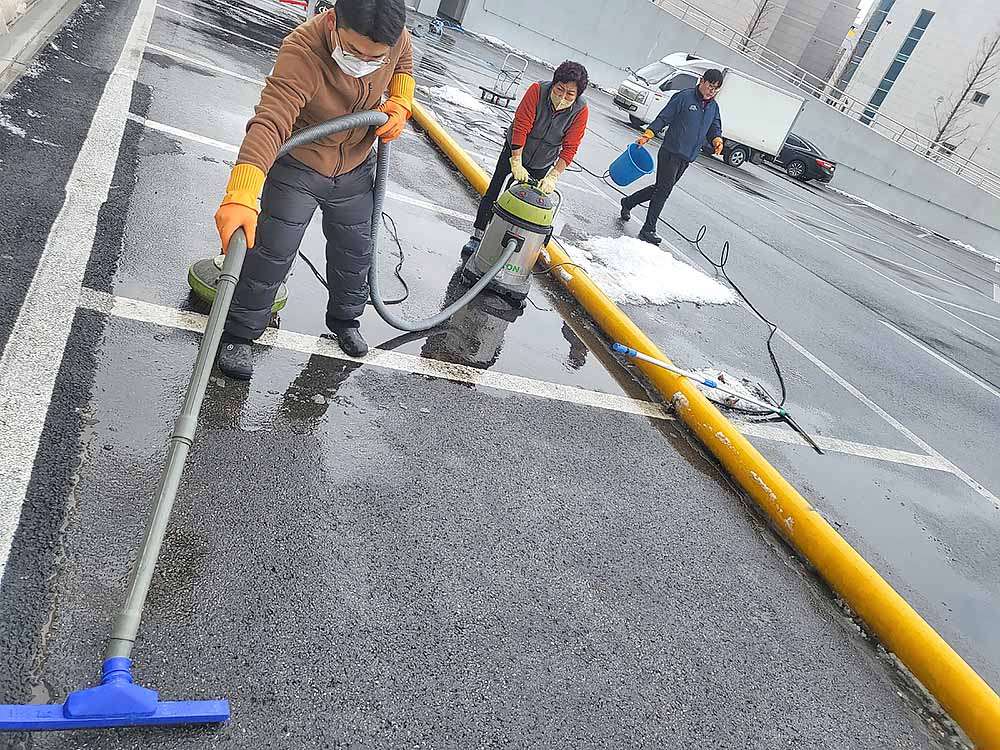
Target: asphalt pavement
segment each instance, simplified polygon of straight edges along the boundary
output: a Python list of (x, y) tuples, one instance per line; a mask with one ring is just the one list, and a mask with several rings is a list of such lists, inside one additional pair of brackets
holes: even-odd
[[(8, 747), (762, 747), (939, 747), (952, 741), (905, 678), (763, 523), (717, 468), (606, 350), (607, 344), (556, 285), (539, 279), (523, 312), (486, 296), (441, 331), (401, 336), (368, 312), (362, 328), (377, 349), (365, 364), (350, 360), (323, 333), (323, 289), (303, 264), (288, 279), (291, 301), (261, 351), (251, 384), (213, 378), (136, 649), (137, 678), (170, 699), (228, 697), (234, 717), (225, 727), (7, 736)], [(187, 295), (185, 268), (216, 250), (213, 214), (244, 126), (281, 38), (299, 19), (294, 10), (265, 1), (229, 3), (85, 3), (0, 103), (0, 180), (17, 199), (0, 204), (4, 347), (26, 352), (39, 377), (5, 403), (7, 431), (23, 413), (37, 420), (37, 449), (26, 463), (5, 466), (0, 532), (13, 535), (0, 590), (0, 702), (54, 702), (93, 681), (197, 346), (201, 307)], [(990, 465), (977, 465), (989, 442), (963, 433), (971, 454), (947, 442), (965, 416), (986, 430), (989, 392), (873, 318), (872, 310), (903, 306), (913, 317), (901, 330), (937, 353), (927, 299), (899, 291), (913, 273), (866, 256), (885, 276), (860, 276), (847, 255), (802, 238), (806, 219), (784, 220), (793, 206), (813, 224), (836, 223), (843, 253), (881, 237), (885, 259), (921, 252), (920, 291), (979, 310), (973, 290), (985, 290), (985, 261), (833, 193), (806, 190), (762, 169), (737, 174), (713, 160), (691, 170), (669, 206), (690, 227), (710, 222), (708, 242), (734, 241), (730, 272), (798, 343), (778, 342), (791, 405), (805, 425), (843, 449), (815, 457), (774, 425), (745, 424), (752, 439), (989, 680), (1000, 652), (984, 614), (996, 600), (996, 559), (988, 553)], [(476, 199), (460, 175), (414, 130), (395, 144), (388, 206), (405, 253), (406, 314), (426, 314), (460, 292), (458, 250), (470, 230)], [(769, 382), (760, 329), (740, 306), (628, 305), (627, 312), (684, 366), (707, 365)], [(493, 77), (504, 52), (451, 31), (445, 38), (415, 38), (421, 97), (487, 163), (500, 121), (441, 104), (433, 87), (474, 88)], [(586, 174), (571, 174), (560, 233), (569, 241), (617, 231), (613, 194)], [(632, 133), (596, 93), (592, 131), (579, 160), (600, 173)], [(96, 190), (101, 168), (111, 179), (83, 256), (58, 232), (80, 190)], [(60, 361), (38, 360), (19, 338), (24, 309), (46, 314), (42, 292), (51, 300), (51, 336), (66, 336)], [(142, 55), (128, 106), (115, 110), (99, 97), (123, 76), (123, 49)], [(116, 157), (84, 158), (115, 116), (123, 128)], [(39, 284), (79, 260), (82, 284), (38, 292)], [(969, 398), (943, 421), (931, 398), (934, 386)], [(954, 355), (953, 365), (988, 373), (989, 347)], [(858, 388), (887, 381), (884, 417)], [(317, 222), (308, 231), (302, 249), (319, 261), (323, 242)], [(855, 395), (815, 362), (858, 383)], [(942, 453), (931, 453), (907, 436), (907, 429)], [(985, 483), (977, 493), (956, 472)], [(397, 251), (383, 234), (385, 258)]]
[[(776, 376), (765, 345), (770, 329), (744, 305), (622, 304), (623, 309), (679, 366), (719, 373), (780, 398), (784, 379), (788, 409), (827, 451), (821, 457), (789, 429), (729, 414), (761, 451), (994, 687), (1000, 686), (1000, 631), (994, 626), (1000, 594), (1000, 559), (992, 551), (992, 541), (1000, 532), (1000, 464), (995, 460), (997, 400), (1000, 396), (1000, 273), (988, 247), (974, 252), (919, 227), (919, 219), (901, 221), (830, 185), (795, 182), (770, 165), (730, 168), (717, 158), (700, 157), (676, 187), (661, 218), (664, 249), (723, 281), (716, 268), (729, 244), (726, 272), (758, 310), (779, 328), (772, 343), (783, 377)], [(602, 176), (611, 162), (638, 133), (604, 93), (591, 90), (589, 129), (576, 161), (585, 171), (568, 175), (561, 239), (575, 245), (595, 237), (636, 236), (645, 214), (639, 208), (625, 225), (617, 218), (620, 196)], [(449, 38), (424, 38), (432, 64), (422, 63), (433, 86), (451, 86), (477, 97), (479, 85), (491, 85), (506, 53), (499, 49), (481, 53), (488, 64), (473, 67), (481, 42), (453, 32)], [(452, 132), (488, 169), (496, 162), (497, 141), (512, 113), (494, 109), (489, 115), (464, 113), (432, 89), (428, 103), (454, 124)], [(551, 73), (533, 64), (525, 78), (545, 78)], [(692, 242), (703, 225), (707, 234), (697, 245)]]

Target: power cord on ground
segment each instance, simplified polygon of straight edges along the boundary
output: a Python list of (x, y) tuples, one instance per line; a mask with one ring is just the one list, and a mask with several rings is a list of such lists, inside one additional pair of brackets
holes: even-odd
[[(401, 272), (405, 261), (405, 256), (394, 220), (390, 214), (383, 212), (382, 217), (383, 226), (394, 242), (398, 250), (399, 261), (394, 270), (394, 275), (403, 287), (404, 292), (403, 296), (396, 299), (383, 301), (387, 305), (399, 305), (409, 297), (410, 291), (408, 285)], [(300, 250), (298, 255), (306, 264), (323, 287), (329, 290), (329, 286), (327, 281), (307, 256)], [(370, 300), (367, 305), (372, 305)]]

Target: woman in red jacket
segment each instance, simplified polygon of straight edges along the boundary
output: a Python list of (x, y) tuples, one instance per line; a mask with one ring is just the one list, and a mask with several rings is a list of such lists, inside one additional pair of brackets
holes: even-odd
[(555, 71), (552, 81), (533, 83), (520, 102), (489, 186), (479, 205), (473, 235), (461, 251), (464, 256), (470, 255), (477, 250), (492, 215), (493, 206), (510, 177), (519, 182), (536, 179), (542, 193), (552, 193), (559, 177), (573, 160), (585, 132), (589, 114), (588, 106), (583, 96), (588, 84), (588, 73), (580, 63), (565, 61)]

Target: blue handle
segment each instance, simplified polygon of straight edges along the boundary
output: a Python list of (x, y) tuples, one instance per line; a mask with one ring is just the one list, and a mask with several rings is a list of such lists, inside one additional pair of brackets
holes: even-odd
[(616, 353), (623, 354), (634, 357), (639, 353), (634, 349), (630, 348), (618, 342), (614, 342), (611, 346), (611, 350)]

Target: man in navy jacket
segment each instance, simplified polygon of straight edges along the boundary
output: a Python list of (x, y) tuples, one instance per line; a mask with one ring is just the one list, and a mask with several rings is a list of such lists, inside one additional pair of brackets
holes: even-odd
[(638, 145), (645, 145), (663, 128), (669, 126), (658, 154), (655, 183), (621, 200), (621, 221), (629, 221), (631, 209), (642, 203), (649, 202), (646, 221), (638, 236), (642, 240), (658, 246), (662, 241), (655, 230), (662, 209), (673, 188), (691, 162), (695, 160), (706, 139), (713, 144), (716, 155), (721, 154), (723, 147), (721, 118), (718, 104), (714, 99), (722, 85), (723, 75), (720, 70), (710, 69), (704, 75), (697, 87), (677, 92), (637, 141)]

